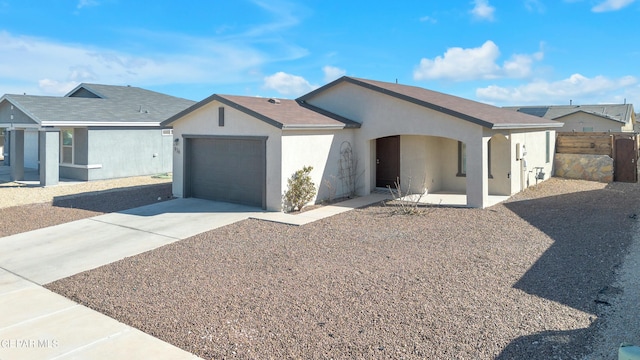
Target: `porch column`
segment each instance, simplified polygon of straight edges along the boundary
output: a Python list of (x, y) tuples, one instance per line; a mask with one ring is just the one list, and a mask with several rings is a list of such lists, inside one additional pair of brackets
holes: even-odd
[(485, 208), (488, 204), (488, 145), (489, 137), (485, 138), (484, 136), (475, 138), (474, 140), (466, 144), (466, 174), (467, 196), (467, 206), (475, 208)]
[(11, 180), (14, 181), (24, 180), (24, 129), (12, 129), (10, 132), (10, 151), (9, 151), (11, 174)]
[(59, 129), (48, 128), (39, 130), (39, 150), (40, 168), (39, 172), (40, 178), (40, 186), (46, 186), (57, 185), (59, 182), (59, 166), (60, 138)]

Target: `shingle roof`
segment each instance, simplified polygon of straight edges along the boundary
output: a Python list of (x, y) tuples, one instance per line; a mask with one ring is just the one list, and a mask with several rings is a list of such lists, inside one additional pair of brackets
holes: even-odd
[(309, 128), (352, 128), (359, 127), (361, 124), (321, 109), (316, 108), (310, 105), (287, 99), (274, 99), (255, 97), (215, 94), (211, 96), (177, 114), (163, 122), (162, 125), (168, 125), (189, 113), (213, 101), (218, 101), (279, 128), (284, 129)]
[(353, 84), (397, 98), (437, 111), (451, 115), (491, 129), (542, 128), (562, 127), (562, 123), (560, 123), (521, 113), (516, 113), (490, 105), (418, 87), (351, 77), (346, 76), (298, 98), (298, 101), (307, 101), (317, 94), (341, 83), (346, 82)]
[(548, 119), (555, 120), (578, 112), (582, 112), (598, 116), (610, 120), (625, 124), (630, 122), (632, 118), (633, 108), (632, 104), (604, 104), (600, 105), (561, 105), (539, 106), (516, 106), (504, 107), (507, 109), (538, 116)]
[(175, 97), (135, 87), (92, 84), (82, 84), (68, 95), (81, 88), (86, 89), (100, 96), (102, 98), (36, 96), (30, 95), (4, 95), (0, 100), (10, 102), (42, 126), (158, 126), (160, 122), (191, 105), (196, 102), (189, 100)]

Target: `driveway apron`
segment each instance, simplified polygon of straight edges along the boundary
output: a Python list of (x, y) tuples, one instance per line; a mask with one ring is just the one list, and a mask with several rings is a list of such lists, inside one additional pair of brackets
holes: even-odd
[(245, 206), (194, 199), (177, 199), (117, 213), (112, 213), (2, 238), (0, 238), (0, 359), (102, 359), (125, 358), (192, 359), (198, 357), (45, 289), (41, 285), (159, 247), (203, 232), (248, 218), (253, 214), (261, 214), (262, 210)]
[(254, 218), (294, 225), (302, 225), (386, 199), (387, 195), (373, 194), (296, 215), (264, 211), (260, 209), (239, 205), (190, 198), (172, 200), (116, 213), (112, 213), (24, 233), (0, 238), (0, 360), (13, 359), (79, 359), (110, 360), (115, 358), (140, 359), (196, 359), (194, 355), (129, 326), (81, 305), (46, 289), (42, 285), (220, 227), (249, 218)]

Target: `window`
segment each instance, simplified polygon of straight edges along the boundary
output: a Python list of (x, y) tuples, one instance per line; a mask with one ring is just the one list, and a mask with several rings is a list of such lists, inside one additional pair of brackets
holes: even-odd
[(551, 153), (551, 144), (550, 131), (546, 131), (545, 135), (546, 137), (546, 158), (545, 156), (546, 163), (550, 163)]
[[(462, 177), (466, 177), (466, 144), (462, 142), (458, 141), (458, 172), (455, 176)], [(493, 178), (491, 171), (491, 140), (489, 140), (487, 147), (487, 157), (488, 155), (487, 164), (487, 168), (488, 178)]]
[(586, 132), (593, 132), (593, 128), (592, 126), (590, 127), (583, 127), (583, 130), (581, 131)]
[(61, 129), (61, 151), (60, 158), (61, 163), (73, 164), (73, 129)]
[(458, 141), (458, 172), (456, 176), (466, 176), (466, 144), (462, 142)]
[(162, 132), (162, 136), (169, 136), (173, 135), (173, 129), (162, 129), (161, 134)]

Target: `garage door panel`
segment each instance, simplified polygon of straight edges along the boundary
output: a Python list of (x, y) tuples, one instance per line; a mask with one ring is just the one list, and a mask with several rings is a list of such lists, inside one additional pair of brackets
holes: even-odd
[(188, 169), (190, 194), (188, 196), (213, 200), (239, 203), (254, 206), (264, 207), (266, 147), (264, 138), (235, 138), (231, 139), (219, 138), (195, 138), (189, 140)]

